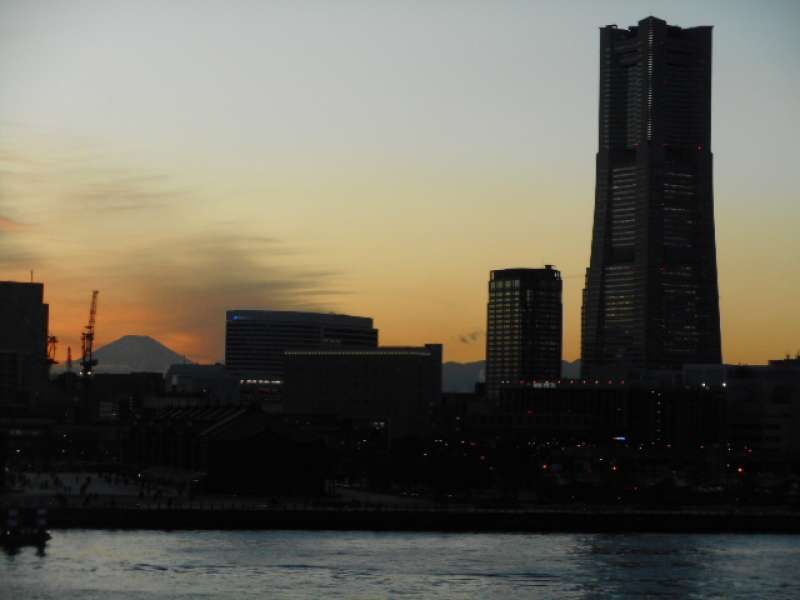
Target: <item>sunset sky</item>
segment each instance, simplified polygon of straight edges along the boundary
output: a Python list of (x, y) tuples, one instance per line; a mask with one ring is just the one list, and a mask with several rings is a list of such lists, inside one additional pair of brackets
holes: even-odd
[(194, 361), (222, 360), (226, 308), (316, 309), (374, 317), (382, 344), (444, 343), (447, 361), (484, 358), (486, 283), (490, 269), (555, 264), (564, 276), (564, 355), (571, 360), (579, 357), (580, 293), (589, 256), (597, 143), (598, 27), (613, 23), (626, 27), (651, 14), (681, 26), (714, 25), (713, 140), (718, 258), (724, 361), (760, 363), (800, 349), (800, 211), (798, 151), (800, 136), (800, 1), (436, 1), (432, 2), (60, 1), (4, 0), (0, 6), (0, 280), (44, 281), (53, 333), (76, 352), (93, 288), (100, 290), (97, 336), (99, 346), (125, 334), (151, 335)]

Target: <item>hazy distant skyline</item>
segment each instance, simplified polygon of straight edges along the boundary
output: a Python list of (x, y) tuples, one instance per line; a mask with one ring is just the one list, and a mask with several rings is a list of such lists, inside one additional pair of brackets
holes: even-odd
[(800, 285), (799, 211), (796, 170), (800, 55), (800, 2), (712, 2), (234, 2), (4, 2), (0, 8), (0, 279), (27, 280), (30, 268), (45, 285), (53, 332), (76, 353), (92, 289), (99, 289), (98, 345), (125, 334), (150, 335), (195, 360), (221, 360), (225, 308), (318, 309), (374, 317), (383, 344), (444, 343), (446, 360), (483, 359), (487, 280), (490, 269), (555, 264), (564, 275), (564, 359), (579, 355), (580, 295), (589, 258), (597, 129), (598, 28), (613, 22), (624, 28), (651, 14), (683, 27), (714, 25), (712, 148), (715, 156), (715, 203), (724, 361), (763, 362), (800, 348), (800, 321), (796, 314)]

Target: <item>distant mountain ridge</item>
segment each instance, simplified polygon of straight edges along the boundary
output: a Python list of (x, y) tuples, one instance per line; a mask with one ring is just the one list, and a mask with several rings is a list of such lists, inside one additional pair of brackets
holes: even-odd
[[(477, 361), (468, 363), (448, 362), (443, 364), (443, 391), (453, 393), (466, 393), (474, 391), (475, 384), (485, 379), (485, 361)], [(562, 361), (561, 377), (567, 379), (580, 378), (581, 361), (577, 360), (572, 362)]]
[(442, 388), (444, 392), (455, 393), (468, 393), (474, 391), (476, 383), (485, 379), (485, 360), (467, 363), (449, 362), (444, 363), (442, 367)]
[(95, 372), (100, 373), (165, 372), (172, 364), (190, 363), (184, 355), (179, 354), (152, 337), (135, 335), (126, 335), (97, 349), (93, 354), (98, 362)]

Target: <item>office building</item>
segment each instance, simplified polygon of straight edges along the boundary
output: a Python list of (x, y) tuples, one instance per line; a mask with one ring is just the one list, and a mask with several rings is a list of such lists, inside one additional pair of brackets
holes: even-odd
[(43, 283), (0, 282), (0, 407), (30, 407), (34, 404), (47, 380), (49, 368), (48, 357), (48, 332), (49, 306), (43, 302)]
[(513, 269), (495, 270), (491, 272), (489, 284), (489, 299), (487, 313), (486, 388), (488, 397), (495, 397), (500, 385), (532, 381), (556, 380), (560, 377), (562, 349), (562, 282), (560, 272), (547, 264), (544, 269)]
[(354, 428), (364, 423), (375, 429), (384, 430), (388, 440), (425, 435), (430, 431), (432, 411), (441, 402), (442, 380), (442, 345), (429, 344), (422, 347), (391, 347), (352, 349), (291, 350), (286, 352), (286, 376), (283, 393), (283, 412), (303, 414), (328, 415), (354, 422)]
[(600, 29), (599, 145), (596, 163), (596, 192), (590, 265), (586, 274), (582, 319), (582, 375), (623, 374), (648, 369), (678, 369), (686, 363), (717, 364), (721, 362), (719, 309), (714, 224), (711, 137), (711, 27), (679, 28), (651, 16), (625, 30), (613, 25)]
[(258, 383), (279, 382), (283, 380), (283, 370), (284, 352), (288, 350), (323, 347), (334, 348), (376, 348), (378, 343), (378, 333), (371, 318), (325, 313), (261, 310), (229, 310), (226, 315), (226, 334), (225, 363), (227, 368), (243, 382)]

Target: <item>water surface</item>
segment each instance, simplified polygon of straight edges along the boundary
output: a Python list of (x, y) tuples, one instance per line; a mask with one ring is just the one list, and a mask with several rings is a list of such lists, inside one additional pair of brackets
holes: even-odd
[(0, 597), (29, 600), (133, 598), (150, 600), (164, 598), (528, 598), (547, 599), (652, 598), (800, 598), (800, 536), (759, 535), (569, 534), (465, 534), (269, 531), (238, 532), (206, 531), (183, 532), (56, 530), (43, 555), (28, 547), (16, 554), (0, 553)]

